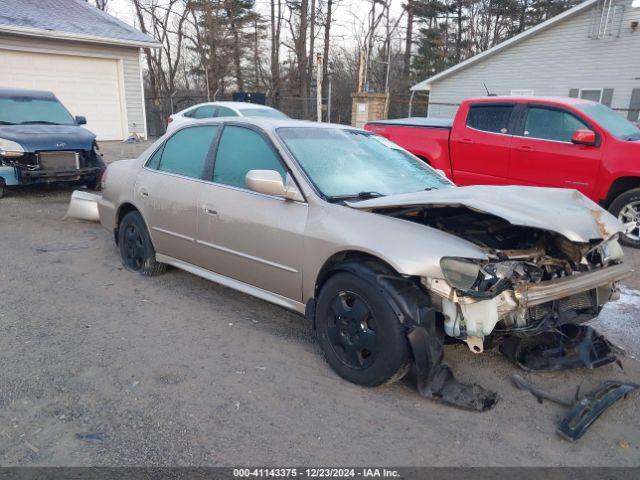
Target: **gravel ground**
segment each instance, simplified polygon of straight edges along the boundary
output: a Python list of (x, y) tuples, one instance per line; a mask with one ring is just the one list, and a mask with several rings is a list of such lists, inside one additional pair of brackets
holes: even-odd
[[(465, 346), (447, 346), (446, 359), (460, 378), (498, 391), (501, 399), (493, 410), (480, 414), (461, 411), (420, 398), (410, 378), (390, 386), (373, 389), (359, 388), (340, 379), (325, 363), (306, 320), (280, 308), (175, 269), (155, 278), (142, 278), (123, 270), (111, 234), (95, 224), (61, 220), (71, 193), (66, 188), (16, 190), (0, 202), (0, 361), (0, 465), (309, 465), (477, 466), (554, 466), (559, 465), (640, 466), (640, 413), (637, 393), (608, 410), (576, 444), (561, 440), (555, 433), (555, 424), (565, 409), (549, 402), (538, 404), (530, 394), (514, 389), (508, 377), (516, 371), (497, 351), (474, 356)], [(586, 391), (606, 378), (640, 382), (640, 359), (639, 284), (637, 274), (624, 286), (622, 302), (608, 306), (595, 324), (630, 352), (623, 361), (624, 371), (612, 364), (597, 370), (523, 376), (541, 387), (570, 397), (580, 383)], [(144, 145), (102, 144), (108, 159), (133, 157)], [(640, 254), (629, 250), (629, 260), (637, 267)]]

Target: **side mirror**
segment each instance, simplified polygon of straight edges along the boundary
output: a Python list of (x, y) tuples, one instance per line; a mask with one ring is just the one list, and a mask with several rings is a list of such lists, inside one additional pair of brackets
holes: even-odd
[(293, 185), (289, 185), (285, 186), (281, 174), (274, 170), (251, 170), (246, 174), (245, 181), (247, 187), (253, 191), (264, 194), (281, 197), (291, 200), (298, 200), (301, 196), (297, 188)]
[(584, 129), (579, 129), (574, 132), (571, 139), (571, 142), (578, 145), (595, 146), (596, 144), (596, 134), (592, 130)]
[(75, 119), (76, 124), (79, 125), (83, 125), (87, 124), (87, 120), (86, 117), (82, 116), (76, 116)]

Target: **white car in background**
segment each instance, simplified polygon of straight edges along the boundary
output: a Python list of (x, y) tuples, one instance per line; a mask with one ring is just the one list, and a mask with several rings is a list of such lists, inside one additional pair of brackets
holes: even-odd
[(228, 102), (220, 101), (218, 102), (210, 102), (198, 104), (171, 115), (168, 118), (167, 132), (174, 130), (189, 120), (222, 117), (258, 117), (263, 118), (286, 119), (290, 117), (276, 109), (262, 105), (243, 102)]

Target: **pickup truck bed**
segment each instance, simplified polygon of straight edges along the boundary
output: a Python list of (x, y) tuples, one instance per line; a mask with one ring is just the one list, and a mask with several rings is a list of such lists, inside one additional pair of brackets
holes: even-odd
[(410, 118), (405, 118), (386, 120), (380, 120), (368, 122), (368, 125), (391, 125), (395, 126), (418, 127), (440, 128), (449, 129), (453, 127), (453, 119), (446, 119), (423, 117), (408, 117)]

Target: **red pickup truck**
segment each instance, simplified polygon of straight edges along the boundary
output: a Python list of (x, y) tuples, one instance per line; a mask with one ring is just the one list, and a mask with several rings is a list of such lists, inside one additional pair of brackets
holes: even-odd
[(528, 185), (576, 189), (611, 212), (627, 225), (627, 235), (621, 240), (627, 245), (640, 247), (640, 129), (604, 105), (576, 98), (512, 97), (486, 97), (465, 100), (460, 106), (453, 120), (430, 118), (411, 118), (368, 122), (365, 129), (385, 137), (409, 151), (445, 174), (458, 185), (492, 184), (497, 185)]

